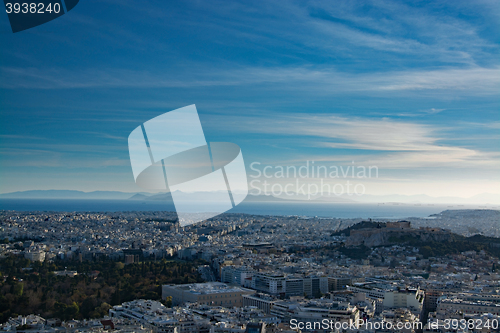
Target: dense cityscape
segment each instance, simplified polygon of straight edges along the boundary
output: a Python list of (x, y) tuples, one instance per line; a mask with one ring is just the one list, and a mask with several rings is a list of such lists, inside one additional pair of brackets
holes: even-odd
[(2, 329), (8, 331), (45, 332), (201, 332), (298, 332), (302, 331), (335, 332), (351, 331), (360, 332), (496, 332), (500, 316), (500, 240), (497, 236), (499, 211), (490, 210), (444, 211), (428, 219), (411, 218), (400, 221), (322, 218), (291, 216), (262, 216), (242, 214), (224, 214), (198, 224), (180, 227), (173, 212), (66, 213), (2, 211), (0, 228), (1, 298)]

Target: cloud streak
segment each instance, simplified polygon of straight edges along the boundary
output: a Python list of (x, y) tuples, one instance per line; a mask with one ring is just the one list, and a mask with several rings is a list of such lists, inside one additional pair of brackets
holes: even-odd
[(340, 72), (331, 68), (310, 68), (306, 67), (284, 68), (272, 68), (254, 67), (230, 70), (201, 71), (196, 74), (179, 73), (166, 76), (154, 72), (118, 69), (102, 71), (97, 69), (72, 71), (65, 69), (47, 69), (0, 67), (1, 76), (5, 78), (0, 85), (4, 89), (75, 89), (104, 87), (115, 88), (186, 88), (209, 87), (242, 86), (268, 84), (270, 88), (293, 91), (298, 89), (333, 94), (337, 92), (371, 92), (386, 93), (403, 91), (446, 90), (475, 95), (486, 95), (497, 94), (500, 83), (500, 67), (491, 68), (443, 69), (425, 71), (415, 70), (358, 74)]
[[(293, 134), (294, 139), (300, 138), (301, 145), (307, 147), (324, 148), (324, 155), (302, 156), (296, 161), (302, 161), (309, 159), (320, 161), (334, 160), (348, 162), (354, 159), (389, 169), (402, 168), (414, 169), (424, 167), (433, 167), (459, 169), (466, 167), (493, 168), (500, 168), (500, 152), (483, 152), (479, 150), (441, 143), (449, 136), (449, 128), (383, 118), (373, 119), (354, 117), (344, 117), (325, 114), (295, 114), (293, 115), (267, 117), (265, 121), (260, 118), (235, 116), (230, 119), (228, 124), (224, 117), (212, 119), (211, 126), (229, 128), (239, 132), (260, 133), (269, 135), (269, 141), (276, 136), (289, 136)], [(343, 153), (339, 156), (339, 149), (363, 152), (355, 155)]]

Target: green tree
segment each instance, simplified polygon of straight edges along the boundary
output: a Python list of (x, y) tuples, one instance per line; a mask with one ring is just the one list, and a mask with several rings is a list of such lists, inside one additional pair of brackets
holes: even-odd
[(67, 320), (76, 318), (79, 312), (79, 308), (77, 303), (75, 302), (74, 302), (69, 306), (67, 306), (64, 312), (64, 319)]
[(423, 257), (427, 259), (427, 258), (432, 257), (434, 256), (434, 252), (432, 248), (429, 246), (422, 246), (419, 251), (423, 256)]
[(24, 288), (24, 284), (22, 283), (15, 283), (14, 286), (13, 290), (13, 294), (18, 297), (21, 297), (23, 294)]
[(167, 296), (165, 300), (164, 299), (163, 304), (167, 307), (171, 308), (172, 306), (172, 298), (171, 296)]

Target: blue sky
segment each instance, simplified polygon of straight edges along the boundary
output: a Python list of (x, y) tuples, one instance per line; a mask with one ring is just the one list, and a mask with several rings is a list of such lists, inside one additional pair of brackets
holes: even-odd
[(374, 165), (380, 169), (378, 179), (366, 180), (366, 194), (425, 194), (433, 196), (449, 195), (466, 197), (485, 192), (500, 193), (500, 22), (500, 3), (496, 1), (401, 2), (397, 1), (356, 2), (350, 1), (264, 1), (260, 2), (84, 0), (68, 14), (46, 24), (15, 34), (11, 32), (6, 13), (0, 16), (1, 61), (0, 66), (0, 193), (36, 189), (56, 189), (141, 191), (134, 183), (128, 155), (127, 136), (139, 124), (165, 112), (195, 103), (208, 141), (230, 141), (241, 146), (246, 165), (256, 161), (266, 165), (304, 165), (308, 160), (327, 165)]

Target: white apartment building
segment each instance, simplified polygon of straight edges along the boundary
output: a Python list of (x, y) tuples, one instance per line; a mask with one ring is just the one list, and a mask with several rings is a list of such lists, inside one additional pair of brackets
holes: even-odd
[(353, 306), (348, 303), (344, 303), (332, 302), (328, 300), (316, 300), (313, 302), (298, 305), (293, 311), (292, 317), (299, 321), (310, 322), (321, 322), (324, 318), (336, 322), (351, 322), (349, 321), (357, 322), (360, 316), (360, 313), (356, 306)]
[(40, 250), (28, 250), (24, 252), (24, 258), (28, 259), (31, 261), (36, 261), (43, 262), (45, 259), (45, 252)]
[(407, 308), (418, 314), (422, 311), (425, 295), (424, 290), (407, 288), (405, 289), (398, 289), (393, 286), (380, 284), (371, 282), (365, 283), (357, 283), (351, 286), (348, 286), (348, 289), (355, 292), (365, 293), (368, 298), (382, 300), (381, 304), (385, 310), (386, 309)]
[(209, 320), (202, 317), (190, 314), (179, 313), (175, 312), (171, 309), (166, 308), (162, 303), (150, 300), (136, 300), (116, 306), (109, 310), (109, 316), (113, 318), (125, 318), (139, 324), (143, 325), (151, 329), (155, 333), (210, 333), (211, 327)]
[(252, 277), (254, 273), (253, 270), (246, 267), (225, 266), (221, 268), (221, 282), (242, 286), (246, 286), (246, 280)]
[(267, 293), (272, 295), (289, 297), (292, 296), (298, 296), (315, 297), (321, 294), (326, 294), (328, 291), (328, 277), (318, 277), (314, 276), (310, 277), (289, 276), (258, 273), (254, 273), (252, 277), (252, 288), (258, 291)]
[(324, 299), (304, 302), (291, 301), (287, 300), (281, 301), (275, 301), (272, 305), (271, 314), (275, 315), (283, 321), (288, 321), (292, 318), (302, 322), (320, 322), (324, 319), (331, 320), (335, 322), (349, 322), (350, 320), (355, 321), (360, 318), (360, 312), (357, 307), (345, 302), (338, 302)]
[(459, 298), (454, 297), (450, 298), (443, 296), (438, 299), (437, 309), (436, 311), (438, 315), (444, 313), (456, 311), (459, 311), (465, 314), (482, 314), (489, 313), (495, 315), (500, 315), (500, 303), (496, 303), (484, 301), (469, 301)]
[(274, 295), (285, 295), (286, 290), (285, 283), (285, 276), (281, 275), (273, 275), (269, 274), (255, 273), (252, 278), (252, 289)]
[(262, 310), (267, 314), (270, 314), (272, 308), (274, 304), (274, 302), (272, 298), (268, 296), (258, 294), (255, 294), (251, 295), (244, 295), (242, 296), (243, 300), (243, 307), (248, 306), (254, 306)]

